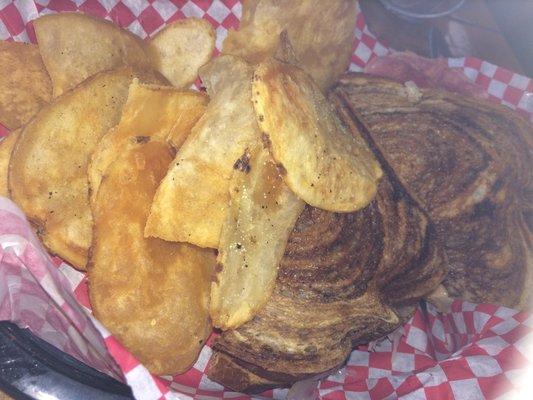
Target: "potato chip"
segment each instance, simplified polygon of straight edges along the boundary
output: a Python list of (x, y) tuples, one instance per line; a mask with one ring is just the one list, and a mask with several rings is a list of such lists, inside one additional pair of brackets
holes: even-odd
[(0, 196), (9, 197), (8, 182), (8, 169), (12, 151), (20, 133), (20, 129), (12, 132), (6, 137), (1, 140), (0, 145)]
[(287, 241), (303, 208), (306, 204), (292, 193), (283, 181), (277, 166), (267, 150), (260, 145), (244, 154), (236, 164), (230, 186), (230, 203), (220, 237), (217, 271), (211, 290), (211, 303), (210, 312), (214, 325), (223, 329), (233, 329), (252, 319), (270, 297), (275, 284), (279, 263), (284, 254)]
[(303, 0), (299, 1), (287, 0), (249, 0), (243, 4), (242, 17), (239, 30), (229, 29), (227, 37), (223, 43), (222, 53), (240, 56), (252, 63), (258, 63), (274, 55), (278, 46), (279, 34), (286, 29), (300, 67), (310, 74), (321, 89), (325, 91), (348, 69), (353, 48), (353, 38), (356, 20), (356, 2), (352, 0)]
[(124, 141), (130, 138), (135, 138), (139, 142), (151, 137), (168, 142), (176, 149), (180, 147), (197, 121), (204, 112), (208, 101), (208, 96), (197, 91), (177, 89), (173, 87), (141, 84), (136, 78), (130, 86), (127, 101), (124, 107), (119, 124), (102, 137), (92, 155), (88, 170), (88, 174), (91, 191), (91, 201), (95, 198), (102, 176), (110, 163), (114, 161)]
[(238, 31), (232, 28), (228, 29), (228, 33), (222, 45), (222, 54), (231, 54), (239, 56), (253, 64), (261, 62), (272, 55), (278, 46), (279, 36), (283, 30), (287, 30), (287, 25), (289, 20), (293, 20), (298, 8), (303, 2), (296, 2), (288, 0), (277, 1), (271, 0), (248, 0), (243, 3), (242, 14)]
[(145, 44), (140, 38), (108, 21), (80, 13), (61, 13), (45, 15), (33, 21), (35, 31), (43, 61), (52, 80), (54, 97), (58, 96), (99, 72), (117, 68), (124, 65), (128, 65), (140, 69), (148, 69), (152, 67), (150, 60), (144, 48)]
[(0, 123), (12, 130), (26, 124), (37, 112), (42, 106), (49, 102), (52, 96), (52, 85), (36, 45), (21, 43), (0, 41)]
[(217, 248), (221, 229), (229, 200), (229, 183), (235, 162), (251, 144), (259, 140), (258, 128), (251, 103), (251, 78), (253, 70), (245, 61), (233, 56), (223, 56), (215, 59), (201, 69), (200, 74), (211, 98), (205, 113), (194, 127), (189, 137), (178, 152), (172, 165), (157, 191), (144, 234), (172, 241), (188, 242), (203, 247)]
[[(101, 137), (113, 126), (118, 123), (123, 106), (126, 101), (129, 85), (136, 75), (127, 67), (119, 70), (101, 73), (44, 107), (22, 131), (12, 154), (9, 170), (9, 187), (12, 199), (21, 207), (28, 217), (38, 228), (38, 232), (47, 248), (81, 269), (85, 267), (87, 253), (91, 240), (91, 230), (92, 222), (88, 196), (87, 169), (89, 158)], [(152, 79), (148, 73), (146, 79)]]
[(352, 212), (366, 206), (374, 197), (377, 189), (377, 182), (382, 174), (380, 167), (361, 137), (353, 137), (310, 77), (302, 70), (297, 67), (271, 59), (259, 65), (254, 72), (252, 87), (253, 105), (263, 134), (268, 137), (273, 157), (286, 170), (285, 181), (295, 194), (314, 207), (337, 212)]
[(194, 362), (211, 330), (208, 307), (211, 275), (215, 261), (214, 252), (187, 244), (166, 242), (155, 238), (144, 239), (143, 233), (152, 198), (173, 157), (170, 147), (166, 143), (148, 139), (148, 142), (130, 143), (122, 149), (116, 160), (109, 166), (93, 206), (94, 218), (94, 238), (88, 270), (90, 299), (96, 317), (131, 352), (152, 372), (158, 374), (176, 374), (186, 371)]
[(180, 88), (185, 88), (190, 86), (197, 78), (199, 68), (206, 64), (212, 57), (215, 46), (215, 40), (216, 36), (213, 27), (206, 20), (193, 18), (189, 18), (176, 21), (164, 28), (153, 37), (149, 43), (149, 51), (155, 67), (174, 86)]
[(288, 34), (285, 29), (279, 36), (278, 46), (275, 53), (274, 52), (274, 57), (276, 60), (298, 66), (300, 63), (296, 55), (295, 51), (291, 42), (290, 41)]

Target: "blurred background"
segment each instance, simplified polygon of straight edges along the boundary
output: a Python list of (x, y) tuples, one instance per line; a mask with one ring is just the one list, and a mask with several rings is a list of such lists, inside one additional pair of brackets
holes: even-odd
[(454, 57), (473, 56), (490, 62), (529, 77), (533, 77), (533, 0), (359, 0), (362, 11), (369, 28), (375, 36), (397, 50), (408, 50), (427, 57)]

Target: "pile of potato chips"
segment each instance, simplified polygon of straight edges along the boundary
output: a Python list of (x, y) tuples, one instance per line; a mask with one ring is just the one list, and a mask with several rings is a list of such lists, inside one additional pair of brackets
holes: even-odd
[[(0, 194), (8, 195), (23, 209), (47, 248), (89, 275), (91, 304), (96, 317), (155, 374), (184, 373), (194, 362), (213, 326), (231, 330), (252, 319), (270, 297), (288, 238), (305, 204), (336, 212), (351, 212), (366, 206), (373, 199), (382, 170), (364, 143), (351, 136), (323, 95), (348, 67), (355, 24), (355, 1), (283, 0), (250, 0), (244, 3), (241, 28), (229, 33), (220, 56), (212, 59), (216, 35), (207, 21), (189, 18), (170, 24), (147, 42), (111, 23), (79, 13), (50, 14), (34, 21), (38, 45), (0, 42), (0, 122), (13, 131), (0, 145)], [(187, 89), (199, 75), (208, 93)]]

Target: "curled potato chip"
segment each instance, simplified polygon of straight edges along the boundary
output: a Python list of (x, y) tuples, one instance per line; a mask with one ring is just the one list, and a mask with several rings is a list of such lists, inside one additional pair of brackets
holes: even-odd
[(222, 54), (231, 54), (239, 56), (251, 63), (258, 63), (272, 55), (278, 46), (279, 36), (283, 30), (287, 30), (286, 27), (290, 19), (294, 19), (298, 6), (297, 2), (286, 0), (275, 2), (272, 0), (248, 0), (243, 4), (242, 11), (242, 15), (238, 31), (230, 27), (226, 38), (223, 43), (222, 50)]
[(269, 298), (274, 287), (280, 260), (283, 256), (288, 238), (306, 203), (295, 196), (285, 184), (275, 163), (267, 150), (259, 145), (243, 155), (236, 164), (230, 186), (230, 203), (222, 229), (219, 246), (217, 274), (211, 288), (211, 302), (210, 311), (214, 326), (224, 329), (236, 328), (254, 317)]
[(95, 315), (126, 348), (130, 351), (152, 372), (158, 374), (177, 374), (185, 371), (192, 365), (211, 330), (209, 318), (209, 295), (211, 275), (215, 260), (214, 252), (187, 244), (167, 242), (156, 238), (145, 239), (143, 233), (153, 195), (173, 156), (169, 144), (147, 138), (148, 142), (128, 142), (108, 169), (92, 208), (94, 213), (94, 237), (88, 269), (90, 299)]
[(302, 70), (294, 66), (271, 59), (260, 64), (255, 70), (252, 85), (253, 103), (260, 127), (269, 140), (273, 158), (286, 169), (285, 181), (295, 194), (314, 207), (337, 212), (352, 212), (366, 206), (374, 197), (377, 189), (377, 182), (382, 174), (380, 167), (361, 137), (353, 137), (343, 124), (311, 78)]
[(8, 182), (8, 169), (12, 151), (20, 133), (20, 129), (12, 132), (6, 137), (0, 141), (0, 196), (9, 197)]
[(275, 54), (278, 48), (279, 34), (286, 30), (300, 67), (309, 73), (322, 90), (329, 88), (348, 68), (353, 48), (353, 37), (355, 29), (357, 8), (355, 0), (303, 0), (299, 1), (289, 0), (249, 0), (244, 3), (239, 31), (229, 30), (222, 49), (223, 54), (231, 54), (240, 56), (252, 63), (258, 63)]
[(52, 85), (37, 46), (32, 44), (13, 42), (0, 41), (0, 123), (12, 130), (26, 124), (37, 112), (41, 107), (49, 102), (52, 96)]
[(152, 67), (150, 60), (144, 48), (144, 43), (140, 38), (108, 21), (80, 13), (60, 13), (41, 16), (33, 22), (40, 52), (45, 65), (53, 84), (53, 95), (56, 97), (71, 89), (88, 78), (102, 71), (114, 69), (124, 65), (128, 65), (140, 69), (148, 69)]
[(206, 64), (212, 56), (215, 46), (215, 32), (212, 26), (206, 20), (194, 18), (180, 19), (165, 27), (152, 38), (149, 43), (149, 51), (155, 68), (176, 87), (183, 88), (190, 86), (197, 78), (199, 68)]
[[(42, 109), (28, 125), (23, 129), (12, 153), (9, 169), (9, 186), (11, 197), (22, 209), (37, 228), (39, 234), (49, 250), (81, 269), (85, 267), (88, 249), (90, 245), (92, 220), (89, 206), (87, 172), (89, 158), (101, 137), (113, 126), (118, 123), (131, 81), (140, 75), (126, 67), (118, 70), (100, 73)], [(141, 74), (144, 79), (154, 82), (154, 78), (149, 74)]]
[(92, 155), (88, 170), (89, 183), (91, 190), (91, 202), (95, 197), (103, 175), (108, 167), (116, 158), (124, 141), (132, 138), (137, 141), (142, 141), (152, 137), (164, 141), (168, 141), (174, 149), (178, 149), (186, 138), (194, 125), (204, 112), (208, 101), (208, 96), (200, 92), (189, 90), (182, 90), (167, 86), (141, 84), (136, 78), (129, 88), (128, 97), (119, 124), (111, 129), (98, 143)]
[(221, 229), (229, 199), (229, 183), (235, 161), (243, 154), (244, 150), (260, 138), (251, 102), (251, 86), (252, 68), (240, 58), (232, 56), (221, 56), (213, 60), (201, 69), (200, 74), (211, 98), (206, 111), (194, 127), (190, 135), (178, 152), (168, 172), (157, 191), (146, 226), (145, 234), (171, 241), (188, 242), (203, 247), (217, 248)]

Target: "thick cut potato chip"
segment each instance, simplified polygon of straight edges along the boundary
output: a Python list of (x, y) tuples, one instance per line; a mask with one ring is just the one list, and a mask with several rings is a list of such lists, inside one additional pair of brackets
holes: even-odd
[(239, 30), (229, 30), (228, 35), (223, 44), (222, 53), (240, 56), (252, 63), (258, 63), (274, 55), (278, 48), (279, 34), (286, 30), (300, 67), (309, 73), (322, 90), (329, 88), (348, 68), (353, 48), (353, 38), (356, 20), (356, 2), (352, 0), (303, 0), (299, 1), (289, 0), (247, 0), (243, 6), (243, 12)]
[(189, 18), (176, 21), (169, 25), (156, 34), (149, 42), (149, 51), (155, 68), (174, 86), (180, 88), (185, 88), (191, 85), (197, 78), (199, 68), (206, 64), (211, 58), (215, 47), (215, 32), (212, 26), (206, 20), (193, 18)]
[(172, 241), (187, 242), (203, 247), (217, 248), (221, 229), (229, 200), (229, 183), (235, 162), (251, 144), (259, 140), (258, 128), (251, 103), (251, 79), (253, 70), (245, 61), (233, 56), (222, 56), (213, 60), (201, 70), (200, 74), (211, 98), (205, 113), (194, 127), (189, 137), (180, 149), (166, 176), (157, 191), (144, 234)]
[(286, 243), (303, 208), (306, 204), (293, 194), (283, 181), (279, 171), (268, 150), (259, 145), (242, 156), (236, 165), (230, 185), (230, 203), (220, 237), (217, 273), (211, 289), (211, 317), (215, 326), (224, 329), (236, 328), (253, 318), (270, 297), (276, 280), (279, 263), (285, 251)]
[(290, 41), (288, 34), (285, 29), (279, 36), (279, 41), (278, 46), (274, 54), (274, 58), (279, 61), (287, 63), (298, 66), (300, 63), (297, 57), (292, 44)]
[(10, 129), (15, 129), (27, 123), (43, 105), (49, 102), (52, 96), (52, 85), (37, 46), (30, 44), (0, 41), (0, 123)]
[(9, 197), (8, 182), (8, 174), (9, 164), (11, 156), (12, 151), (20, 133), (20, 129), (12, 132), (0, 142), (0, 196)]
[(92, 209), (94, 213), (94, 237), (88, 269), (90, 297), (95, 315), (151, 372), (158, 374), (177, 374), (185, 371), (192, 365), (211, 330), (209, 319), (209, 294), (212, 270), (215, 263), (214, 252), (187, 244), (166, 242), (155, 238), (145, 239), (143, 233), (151, 202), (159, 181), (163, 178), (173, 157), (170, 145), (150, 139), (148, 143), (130, 143), (122, 149), (116, 161), (109, 166)]
[(42, 16), (33, 22), (42, 58), (53, 83), (53, 95), (56, 97), (71, 89), (88, 78), (102, 71), (113, 69), (126, 65), (141, 69), (148, 69), (152, 67), (150, 60), (144, 48), (145, 44), (140, 38), (108, 21), (79, 13), (61, 13)]
[(365, 206), (375, 197), (378, 179), (383, 175), (380, 167), (361, 137), (353, 137), (310, 77), (302, 70), (294, 66), (270, 59), (257, 67), (254, 73), (252, 88), (253, 103), (262, 132), (269, 138), (273, 158), (286, 169), (285, 180), (289, 187), (303, 200), (314, 207), (337, 212), (353, 212)]
[(102, 137), (92, 155), (88, 171), (89, 182), (91, 191), (91, 201), (95, 198), (102, 176), (107, 168), (116, 158), (124, 141), (131, 138), (141, 141), (151, 137), (164, 141), (168, 141), (174, 149), (178, 149), (186, 138), (194, 125), (204, 112), (208, 101), (208, 96), (200, 92), (189, 90), (181, 90), (167, 86), (162, 86), (141, 84), (138, 80), (134, 80), (129, 89), (128, 98), (123, 110), (119, 124)]
[(85, 268), (87, 252), (90, 245), (92, 220), (89, 206), (87, 172), (89, 158), (101, 137), (119, 121), (122, 109), (126, 101), (129, 86), (134, 77), (139, 75), (133, 73), (130, 68), (123, 68), (119, 70), (101, 73), (43, 108), (29, 124), (23, 129), (12, 153), (9, 170), (9, 188), (12, 199), (21, 207), (28, 217), (37, 227), (44, 244), (53, 252), (64, 258), (78, 268)]

